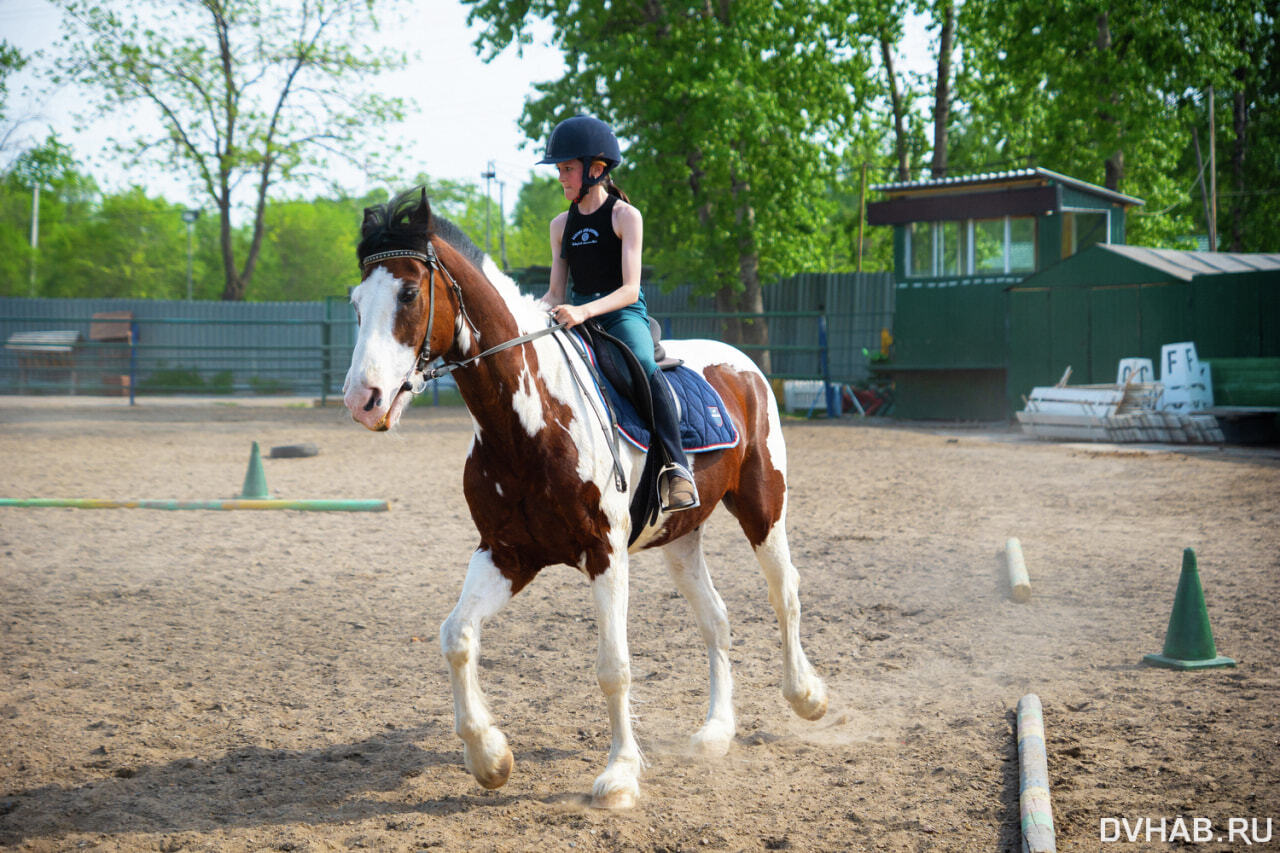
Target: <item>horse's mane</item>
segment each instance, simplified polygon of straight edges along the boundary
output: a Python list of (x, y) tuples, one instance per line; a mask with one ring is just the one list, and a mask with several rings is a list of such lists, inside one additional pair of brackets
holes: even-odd
[(381, 251), (404, 249), (425, 253), (432, 235), (441, 238), (458, 252), (495, 286), (505, 301), (528, 328), (536, 328), (545, 318), (545, 308), (533, 297), (522, 295), (514, 281), (490, 262), (488, 270), (485, 265), (486, 255), (456, 224), (446, 218), (433, 213), (428, 220), (414, 215), (425, 202), (425, 189), (420, 186), (399, 193), (387, 203), (366, 208), (361, 239), (357, 247), (357, 257), (361, 261), (369, 255)]
[(416, 187), (398, 194), (387, 203), (366, 208), (361, 240), (357, 248), (357, 256), (360, 261), (370, 254), (381, 251), (404, 249), (425, 253), (431, 236), (438, 236), (459, 252), (478, 269), (482, 268), (485, 254), (462, 230), (447, 218), (433, 214), (427, 222), (413, 216), (425, 199), (424, 187)]

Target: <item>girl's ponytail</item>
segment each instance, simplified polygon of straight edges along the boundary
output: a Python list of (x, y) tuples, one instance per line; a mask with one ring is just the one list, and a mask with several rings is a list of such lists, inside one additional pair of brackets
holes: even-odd
[(614, 183), (610, 177), (606, 176), (604, 180), (605, 184), (605, 188), (608, 193), (619, 198), (625, 202), (630, 202), (627, 194), (618, 186)]

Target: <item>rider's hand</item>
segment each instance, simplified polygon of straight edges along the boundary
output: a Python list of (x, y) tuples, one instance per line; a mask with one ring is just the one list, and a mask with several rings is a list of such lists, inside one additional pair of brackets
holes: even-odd
[(551, 309), (550, 313), (555, 322), (562, 323), (571, 328), (584, 322), (591, 317), (583, 306), (578, 306), (570, 304), (561, 304)]

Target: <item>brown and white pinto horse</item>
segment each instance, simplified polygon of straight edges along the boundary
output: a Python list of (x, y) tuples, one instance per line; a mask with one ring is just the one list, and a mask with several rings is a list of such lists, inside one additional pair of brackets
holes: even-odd
[[(576, 566), (590, 581), (599, 627), (597, 678), (607, 702), (613, 739), (607, 766), (593, 785), (593, 805), (612, 809), (634, 805), (643, 759), (633, 736), (629, 700), (631, 677), (627, 639), (629, 503), (644, 457), (625, 444), (617, 448), (629, 491), (616, 489), (611, 438), (598, 424), (598, 398), (583, 391), (573, 373), (586, 377), (583, 361), (571, 347), (559, 345), (561, 330), (474, 361), (453, 374), (475, 424), (462, 487), (481, 540), (471, 558), (457, 605), (441, 627), (441, 646), (451, 670), (456, 732), (464, 742), (464, 765), (486, 789), (503, 785), (513, 769), (513, 756), (484, 701), (477, 677), (480, 627), (549, 564)], [(717, 390), (742, 437), (738, 446), (691, 457), (703, 505), (696, 509), (659, 516), (630, 549), (661, 547), (676, 587), (690, 603), (710, 658), (710, 708), (692, 743), (703, 754), (724, 755), (735, 733), (727, 611), (711, 580), (701, 548), (702, 524), (721, 501), (740, 523), (768, 580), (769, 598), (780, 623), (784, 667), (782, 691), (798, 715), (814, 721), (827, 710), (827, 690), (803, 653), (799, 638), (798, 578), (787, 547), (785, 450), (776, 403), (764, 376), (744, 354), (720, 342), (666, 341), (667, 352), (703, 374)], [(366, 212), (359, 252), (364, 277), (351, 295), (360, 326), (343, 399), (355, 420), (372, 430), (388, 430), (398, 422), (424, 366), (437, 357), (457, 363), (549, 324), (544, 306), (526, 295), (448, 221), (432, 217), (424, 192), (413, 191)]]

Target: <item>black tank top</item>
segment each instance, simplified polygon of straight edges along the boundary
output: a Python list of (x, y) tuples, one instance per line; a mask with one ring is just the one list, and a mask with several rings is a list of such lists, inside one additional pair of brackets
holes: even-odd
[(590, 215), (581, 214), (575, 202), (569, 209), (562, 241), (562, 256), (566, 258), (572, 280), (572, 290), (576, 293), (587, 294), (612, 292), (622, 285), (622, 241), (612, 227), (612, 211), (618, 197), (609, 195), (605, 203)]

